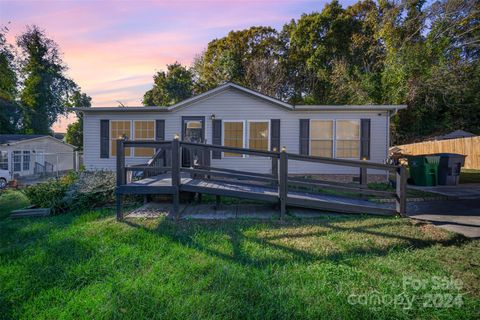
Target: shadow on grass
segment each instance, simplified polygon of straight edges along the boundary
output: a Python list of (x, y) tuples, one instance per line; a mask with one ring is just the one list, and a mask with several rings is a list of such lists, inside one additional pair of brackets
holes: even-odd
[[(341, 222), (365, 221), (364, 217), (337, 220), (333, 222), (327, 221), (313, 222), (308, 220), (296, 221), (292, 225), (275, 222), (267, 224), (270, 230), (309, 227), (313, 226), (320, 227), (323, 231), (279, 234), (274, 236), (255, 236), (247, 235), (243, 232), (244, 228), (259, 223), (255, 222), (224, 221), (220, 223), (207, 223), (175, 222), (163, 220), (153, 229), (137, 222), (133, 219), (126, 219), (123, 223), (135, 228), (139, 228), (154, 235), (168, 238), (171, 242), (192, 248), (212, 256), (246, 266), (251, 266), (260, 268), (271, 264), (282, 265), (294, 262), (308, 263), (318, 261), (328, 261), (345, 262), (353, 256), (359, 257), (363, 256), (367, 257), (382, 256), (407, 249), (422, 249), (439, 244), (443, 246), (459, 245), (469, 240), (460, 235), (455, 235), (439, 240), (404, 235), (380, 230), (384, 227), (392, 227), (396, 225), (393, 219), (385, 218), (388, 222), (372, 224), (364, 226), (350, 227), (340, 226)], [(288, 239), (297, 239), (311, 237), (320, 237), (343, 236), (347, 234), (358, 237), (352, 241), (351, 248), (345, 248), (341, 250), (322, 255), (283, 243)], [(215, 232), (228, 237), (232, 250), (231, 254), (224, 253), (198, 241), (195, 236), (195, 231)], [(251, 255), (243, 248), (248, 242), (256, 244), (264, 249), (273, 250), (278, 253), (276, 257), (258, 258)], [(394, 241), (391, 245), (362, 247), (357, 243), (359, 238), (373, 237), (377, 240), (389, 239)]]

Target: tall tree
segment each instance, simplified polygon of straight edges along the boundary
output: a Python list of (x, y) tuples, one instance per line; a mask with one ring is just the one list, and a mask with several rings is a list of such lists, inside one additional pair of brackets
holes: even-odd
[(154, 86), (144, 94), (143, 104), (149, 106), (166, 106), (174, 104), (192, 96), (193, 92), (193, 76), (191, 71), (177, 62), (167, 66), (167, 72), (162, 71), (154, 75)]
[(17, 91), (17, 76), (15, 70), (15, 64), (13, 50), (12, 46), (6, 42), (5, 34), (9, 31), (5, 26), (0, 29), (0, 134), (9, 133), (14, 133), (17, 128), (18, 121), (20, 117), (19, 106), (16, 101)]
[(17, 44), (22, 53), (21, 68), (20, 70), (23, 81), (23, 88), (21, 92), (20, 98), (23, 110), (23, 129), (25, 133), (48, 134), (50, 131), (50, 127), (56, 120), (59, 115), (65, 113), (68, 102), (69, 96), (76, 86), (73, 81), (66, 77), (65, 72), (67, 68), (61, 58), (58, 45), (53, 40), (49, 39), (41, 29), (35, 26), (27, 26), (27, 30), (17, 38)]
[[(83, 149), (83, 133), (84, 135), (83, 126), (83, 114), (80, 112), (76, 112), (77, 121), (73, 123), (68, 125), (66, 134), (65, 138), (67, 143), (71, 144), (79, 148), (79, 149)], [(84, 93), (79, 90), (77, 90), (71, 98), (71, 107), (82, 108), (87, 108), (91, 107), (91, 97)]]

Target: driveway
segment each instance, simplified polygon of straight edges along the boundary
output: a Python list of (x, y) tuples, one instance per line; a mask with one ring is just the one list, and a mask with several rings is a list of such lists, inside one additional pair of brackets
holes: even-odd
[(451, 200), (414, 202), (408, 203), (407, 214), (410, 218), (427, 221), (437, 226), (450, 231), (462, 234), (467, 237), (472, 238), (480, 238), (480, 197), (475, 199)]

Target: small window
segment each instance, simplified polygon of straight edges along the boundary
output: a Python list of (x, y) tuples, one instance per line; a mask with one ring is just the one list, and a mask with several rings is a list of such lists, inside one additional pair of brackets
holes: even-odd
[[(224, 146), (240, 148), (244, 147), (244, 121), (223, 121), (223, 135), (224, 139), (223, 144)], [(242, 157), (242, 154), (224, 152), (224, 157)]]
[(23, 151), (23, 166), (22, 164), (23, 171), (27, 171), (30, 170), (30, 163), (31, 159), (30, 155), (30, 151)]
[(8, 170), (8, 152), (6, 151), (0, 151), (0, 170)]
[(13, 171), (17, 172), (21, 172), (22, 153), (21, 151), (13, 151)]
[(311, 120), (310, 125), (310, 155), (314, 156), (327, 157), (333, 157), (333, 120)]
[(264, 122), (266, 121), (260, 122), (253, 121), (249, 123), (249, 148), (259, 150), (269, 151), (269, 122)]
[[(155, 140), (155, 121), (134, 121), (134, 140)], [(136, 157), (152, 157), (155, 152), (155, 148), (140, 148), (136, 147), (138, 148), (134, 148), (134, 153)]]
[(336, 158), (360, 158), (360, 125), (358, 120), (338, 120), (336, 124)]
[[(112, 156), (116, 156), (116, 140), (122, 137), (132, 138), (131, 137), (131, 121), (110, 121), (110, 130), (111, 150), (111, 154)], [(130, 156), (130, 148), (125, 148), (125, 156)]]

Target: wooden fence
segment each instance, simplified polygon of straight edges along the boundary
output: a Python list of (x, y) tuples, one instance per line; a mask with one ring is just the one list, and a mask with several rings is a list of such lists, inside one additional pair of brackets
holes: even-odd
[(461, 138), (456, 139), (429, 141), (396, 146), (402, 154), (420, 155), (421, 154), (446, 153), (454, 153), (466, 155), (465, 164), (464, 168), (469, 169), (480, 169), (480, 136), (475, 137)]

